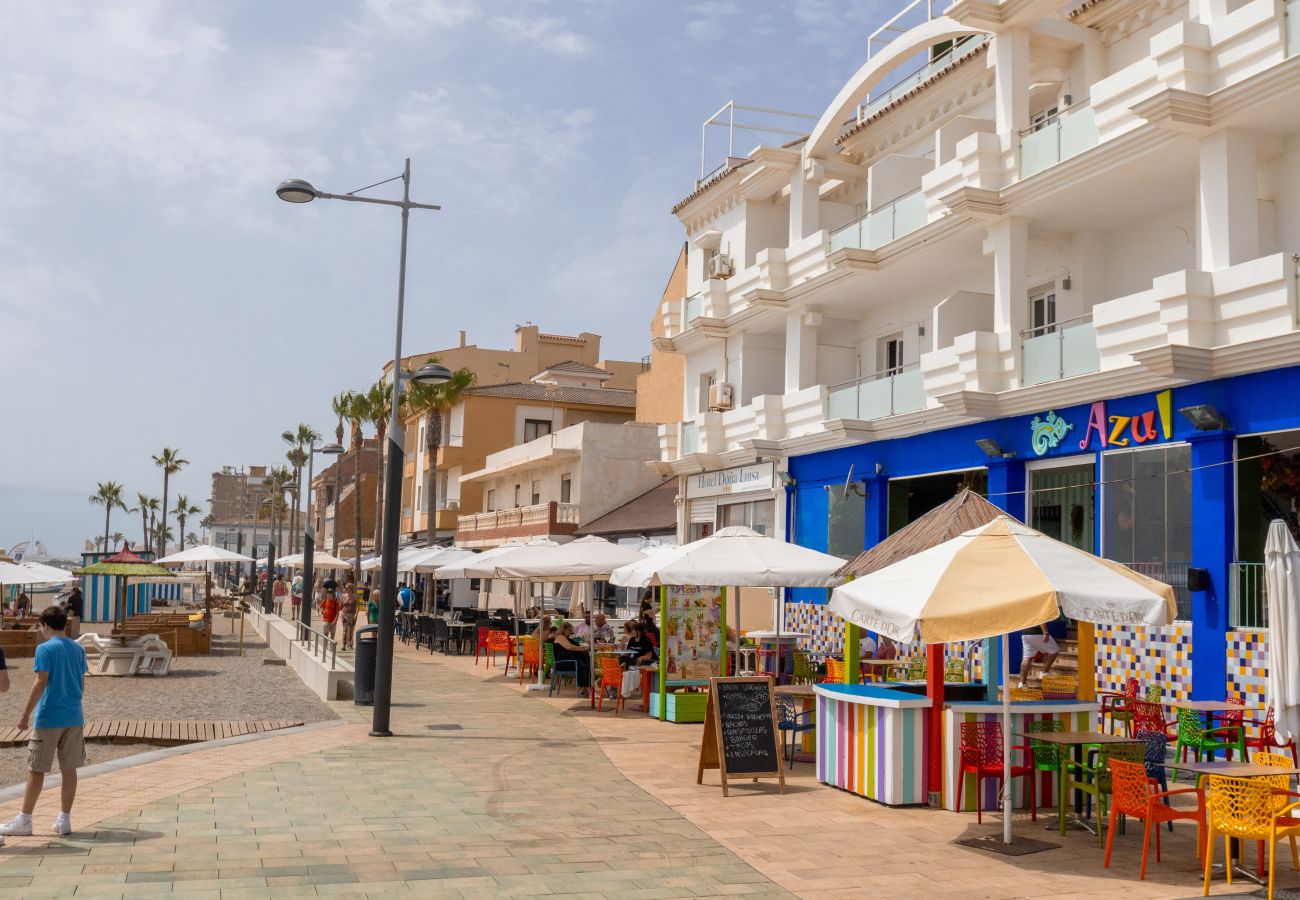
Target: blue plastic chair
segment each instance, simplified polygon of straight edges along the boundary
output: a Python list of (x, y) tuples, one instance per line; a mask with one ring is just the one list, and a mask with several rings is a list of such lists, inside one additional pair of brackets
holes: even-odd
[(578, 678), (578, 666), (576, 661), (571, 659), (559, 660), (554, 659), (554, 644), (549, 642), (544, 644), (544, 651), (545, 663), (550, 672), (550, 682), (547, 696), (552, 696), (555, 691), (562, 688), (561, 679), (572, 678), (576, 693)]
[[(1156, 781), (1162, 792), (1168, 790), (1166, 769), (1165, 764), (1168, 740), (1166, 734), (1145, 729), (1137, 731), (1135, 735), (1136, 740), (1146, 745), (1144, 764), (1148, 778)], [(1167, 824), (1169, 831), (1173, 832), (1173, 824), (1171, 820)]]
[(775, 694), (777, 714), (777, 727), (783, 734), (783, 744), (787, 733), (789, 737), (787, 752), (791, 771), (794, 764), (797, 736), (804, 732), (815, 730), (816, 726), (811, 720), (814, 710), (800, 711), (793, 697), (782, 694)]

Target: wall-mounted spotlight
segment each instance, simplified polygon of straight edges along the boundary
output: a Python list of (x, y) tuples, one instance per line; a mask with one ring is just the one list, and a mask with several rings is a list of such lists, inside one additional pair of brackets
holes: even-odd
[(1213, 406), (1208, 404), (1199, 404), (1191, 406), (1180, 408), (1179, 413), (1183, 416), (1199, 431), (1211, 431), (1229, 428), (1228, 420)]
[(975, 441), (978, 447), (991, 459), (1010, 459), (1015, 457), (1014, 451), (1004, 451), (997, 442), (990, 438), (982, 438)]

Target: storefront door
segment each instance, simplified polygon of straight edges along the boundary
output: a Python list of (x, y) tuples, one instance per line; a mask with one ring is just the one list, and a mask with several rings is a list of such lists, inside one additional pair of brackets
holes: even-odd
[(1094, 463), (1087, 463), (1032, 469), (1029, 473), (1029, 525), (1053, 538), (1088, 552), (1094, 552), (1095, 516)]

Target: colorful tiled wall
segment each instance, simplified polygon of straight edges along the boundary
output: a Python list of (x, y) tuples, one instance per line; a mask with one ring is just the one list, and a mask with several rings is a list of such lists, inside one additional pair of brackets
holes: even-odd
[(1096, 631), (1096, 684), (1098, 691), (1121, 691), (1128, 678), (1136, 677), (1144, 683), (1155, 681), (1164, 685), (1166, 699), (1186, 699), (1190, 697), (1191, 677), (1191, 625), (1187, 622), (1177, 622), (1167, 626), (1127, 627), (1097, 626)]
[(1228, 687), (1229, 697), (1241, 697), (1246, 701), (1246, 705), (1259, 711), (1259, 719), (1266, 704), (1266, 683), (1268, 658), (1267, 631), (1259, 630), (1228, 631)]

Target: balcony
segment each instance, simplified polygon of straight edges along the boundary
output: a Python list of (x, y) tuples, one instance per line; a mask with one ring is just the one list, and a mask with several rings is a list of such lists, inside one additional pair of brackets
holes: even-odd
[(686, 329), (697, 318), (702, 314), (703, 306), (703, 298), (698, 292), (683, 299), (682, 304), (682, 330)]
[(991, 36), (986, 33), (959, 38), (952, 47), (929, 62), (902, 78), (881, 94), (870, 98), (858, 108), (857, 123), (861, 123), (889, 104), (922, 85), (939, 72), (970, 55), (986, 44)]
[(681, 423), (681, 428), (680, 455), (684, 456), (690, 454), (697, 452), (699, 448), (699, 426), (697, 422), (693, 421), (686, 421)]
[(456, 542), (462, 546), (475, 547), (496, 545), (513, 538), (525, 540), (535, 537), (571, 537), (579, 524), (579, 509), (576, 504), (551, 502), (462, 516), (458, 517)]
[(856, 220), (830, 233), (830, 252), (845, 248), (874, 250), (925, 225), (927, 221), (927, 212), (924, 193), (919, 189), (870, 212)]
[(1020, 178), (1026, 178), (1097, 145), (1099, 140), (1094, 111), (1090, 106), (1076, 105), (1021, 134), (1020, 149)]
[(922, 409), (927, 402), (921, 370), (914, 364), (906, 369), (881, 373), (830, 387), (827, 405), (827, 418), (867, 421)]
[(1090, 314), (1081, 316), (1022, 332), (1022, 384), (1026, 386), (1040, 384), (1099, 371), (1100, 361), (1096, 331)]

